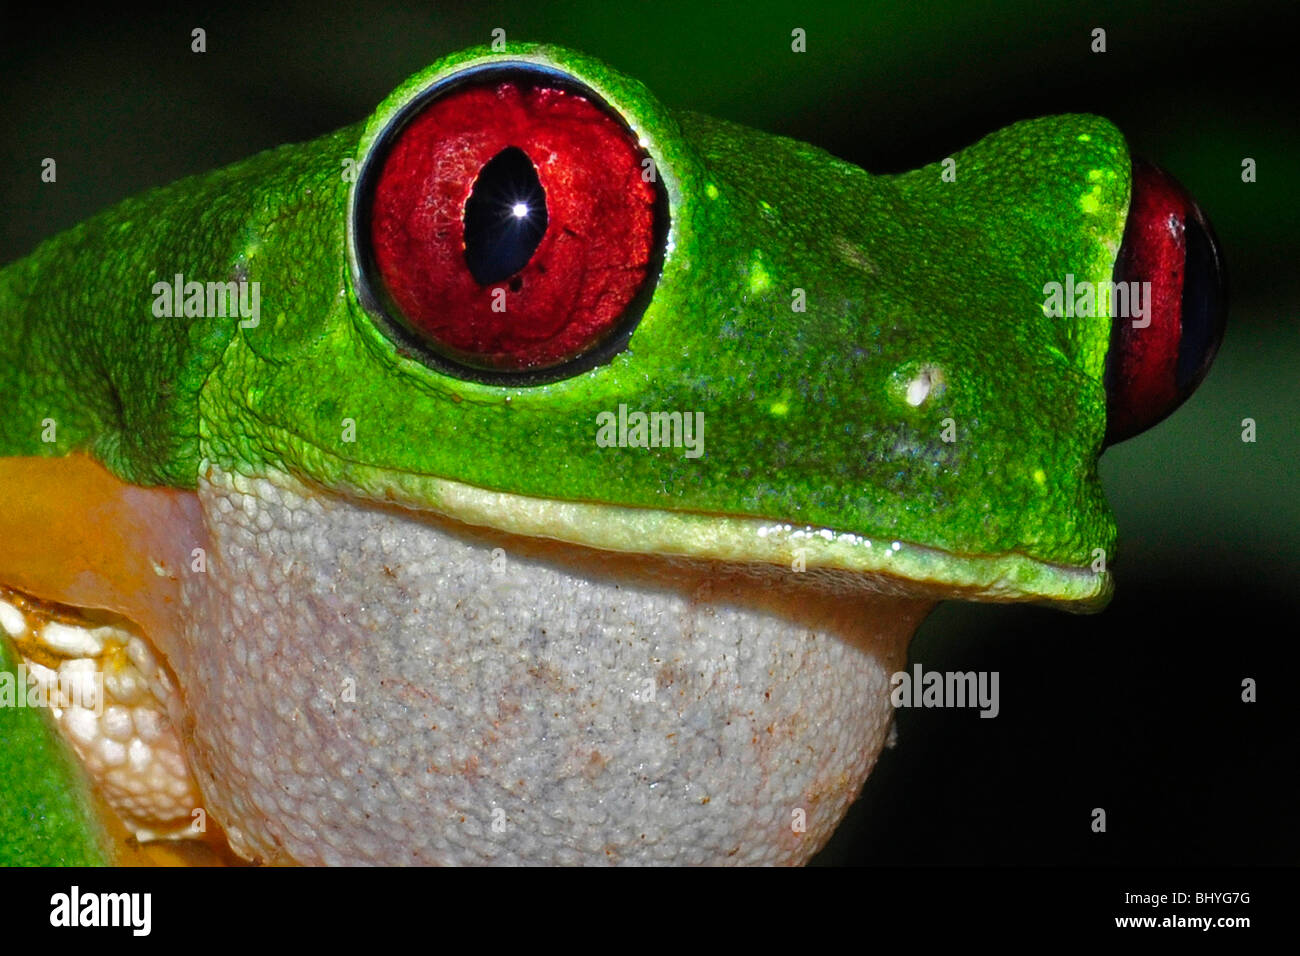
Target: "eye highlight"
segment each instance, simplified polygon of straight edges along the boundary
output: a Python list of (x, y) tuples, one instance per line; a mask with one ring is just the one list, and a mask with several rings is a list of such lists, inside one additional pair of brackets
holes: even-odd
[(506, 280), (524, 268), (531, 259), (546, 231), (548, 219), (545, 190), (541, 186), (536, 169), (523, 151), (512, 145), (496, 155), (481, 170), (466, 205), (463, 222), (466, 264), (477, 283), (485, 286)]
[(666, 194), (657, 178), (643, 175), (649, 157), (628, 125), (593, 91), (557, 71), (524, 64), (503, 64), (466, 71), (439, 83), (403, 110), (376, 141), (357, 185), (353, 230), (362, 296), (387, 332), (431, 365), (461, 378), (503, 384), (535, 384), (571, 376), (606, 361), (625, 346), (653, 291), (663, 258), (668, 222)]

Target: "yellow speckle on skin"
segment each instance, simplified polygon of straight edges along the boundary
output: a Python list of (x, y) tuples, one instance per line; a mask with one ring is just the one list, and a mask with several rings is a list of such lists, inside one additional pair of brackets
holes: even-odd
[(708, 199), (713, 200), (717, 199), (719, 195), (719, 191), (715, 185), (709, 182), (705, 187), (705, 193)]
[(770, 284), (770, 277), (760, 258), (756, 256), (751, 264), (749, 280), (749, 290), (755, 294), (761, 294), (767, 290)]
[(1080, 197), (1079, 204), (1081, 209), (1085, 214), (1094, 215), (1101, 209), (1101, 187), (1098, 185)]
[(762, 210), (766, 213), (770, 213), (773, 211), (773, 207), (766, 201), (760, 200), (759, 204)]
[(783, 399), (779, 399), (769, 404), (769, 413), (776, 417), (784, 417), (788, 415), (790, 408), (788, 402)]
[(832, 247), (842, 261), (856, 269), (873, 276), (878, 275), (880, 270), (863, 247), (842, 236), (835, 236), (832, 240)]
[(1103, 171), (1099, 169), (1092, 169), (1088, 171), (1087, 177), (1090, 182), (1097, 182), (1103, 177)]
[(1043, 469), (1039, 468), (1040, 469), (1035, 469), (1032, 475), (1034, 481), (1037, 485), (1041, 486), (1045, 485), (1046, 479), (1046, 475)]
[(1091, 138), (1090, 134), (1086, 133), (1082, 133), (1076, 138), (1080, 142), (1090, 142)]

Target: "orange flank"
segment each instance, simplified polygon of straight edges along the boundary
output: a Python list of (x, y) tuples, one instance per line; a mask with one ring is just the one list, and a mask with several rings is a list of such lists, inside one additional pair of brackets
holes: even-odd
[(23, 457), (0, 458), (0, 533), (0, 584), (44, 600), (77, 607), (108, 610), (134, 621), (147, 636), (173, 632), (179, 612), (180, 577), (194, 559), (194, 548), (203, 548), (207, 540), (197, 498), (194, 492), (168, 488), (141, 488), (122, 481), (89, 456), (74, 454), (59, 458)]

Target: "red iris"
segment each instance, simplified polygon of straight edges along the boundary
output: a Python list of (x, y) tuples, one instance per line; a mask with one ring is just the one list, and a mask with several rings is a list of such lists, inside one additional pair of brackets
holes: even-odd
[[(377, 282), (402, 323), (444, 358), (473, 369), (502, 373), (542, 370), (565, 364), (594, 350), (617, 330), (651, 274), (660, 241), (658, 185), (644, 173), (646, 155), (625, 125), (604, 106), (544, 74), (494, 71), (475, 83), (458, 85), (418, 110), (378, 160), (368, 215), (368, 232)], [(508, 276), (472, 262), (496, 244), (508, 247), (494, 262), (507, 264)], [(479, 215), (466, 217), (472, 196)], [(534, 187), (521, 193), (520, 175)]]
[(1224, 334), (1226, 315), (1226, 282), (1222, 256), (1208, 219), (1183, 187), (1163, 170), (1137, 159), (1133, 162), (1130, 207), (1123, 241), (1114, 268), (1114, 280), (1147, 290), (1145, 316), (1117, 315), (1113, 321), (1106, 375), (1108, 402), (1107, 444), (1115, 443), (1157, 424), (1186, 400), (1206, 375)]

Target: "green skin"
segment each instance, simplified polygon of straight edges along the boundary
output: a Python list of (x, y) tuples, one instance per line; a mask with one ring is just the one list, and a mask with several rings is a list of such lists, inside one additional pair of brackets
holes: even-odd
[[(586, 57), (548, 46), (512, 45), (503, 53), (474, 48), (444, 58), (402, 85), (363, 123), (137, 196), (44, 243), (30, 256), (0, 271), (0, 456), (56, 456), (86, 450), (127, 482), (192, 489), (206, 461), (254, 475), (276, 468), (359, 498), (381, 498), (513, 530), (602, 546), (787, 564), (801, 551), (807, 566), (886, 576), (917, 594), (1043, 601), (1082, 611), (1103, 606), (1113, 586), (1096, 555), (1112, 555), (1116, 531), (1096, 473), (1106, 422), (1102, 374), (1110, 320), (1042, 316), (1045, 282), (1109, 279), (1127, 215), (1130, 159), (1123, 137), (1107, 120), (1075, 114), (1017, 123), (955, 154), (955, 182), (938, 163), (892, 177), (868, 174), (811, 146), (661, 105), (643, 86)], [(553, 384), (517, 388), (458, 380), (398, 350), (358, 300), (348, 226), (354, 174), (387, 122), (425, 87), (469, 65), (507, 59), (552, 64), (593, 89), (643, 138), (668, 193), (671, 241), (652, 299), (627, 348), (605, 365)], [(102, 836), (70, 793), (80, 792), (53, 739), (37, 744), (31, 711), (0, 711), (0, 862), (72, 862), (102, 855)], [(614, 454), (593, 441), (598, 413), (629, 409), (703, 411), (707, 427), (704, 457), (687, 459), (678, 448)], [(152, 288), (177, 273), (203, 281), (245, 278), (261, 283), (261, 323), (241, 329), (236, 319), (154, 317)], [(446, 479), (478, 488), (587, 505), (563, 522), (544, 511), (529, 524), (461, 511), (446, 495)], [(833, 542), (786, 533), (754, 536), (759, 524), (834, 530)], [(928, 400), (910, 405), (907, 385), (923, 371), (936, 368)], [(35, 748), (63, 774), (31, 775)], [(43, 420), (57, 421), (57, 442), (42, 442)], [(796, 289), (804, 290), (805, 312), (792, 310)]]

